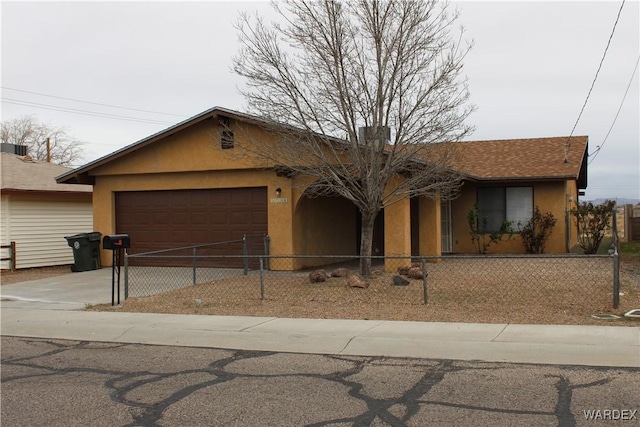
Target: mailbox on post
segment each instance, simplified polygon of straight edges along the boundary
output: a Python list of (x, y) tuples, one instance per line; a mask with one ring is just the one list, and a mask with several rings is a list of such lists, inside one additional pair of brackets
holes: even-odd
[(113, 250), (130, 248), (130, 239), (129, 235), (125, 234), (115, 234), (113, 235), (105, 235), (103, 239), (103, 249)]
[[(126, 234), (116, 234), (112, 235), (105, 235), (103, 239), (103, 249), (113, 251), (112, 264), (112, 306), (115, 306), (116, 284), (116, 276), (117, 278), (117, 303), (120, 304), (120, 270), (122, 250), (130, 248), (130, 237)], [(126, 289), (125, 294), (126, 296)]]

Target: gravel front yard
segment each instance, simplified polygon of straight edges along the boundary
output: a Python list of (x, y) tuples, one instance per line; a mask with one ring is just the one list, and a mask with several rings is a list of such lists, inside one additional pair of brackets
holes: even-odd
[[(264, 281), (265, 299), (260, 299), (259, 276), (232, 276), (151, 296), (130, 298), (119, 307), (113, 309), (109, 304), (94, 306), (91, 310), (113, 310), (137, 312), (213, 315), (232, 315), (319, 318), (370, 319), (461, 322), (541, 324), (574, 324), (640, 326), (640, 321), (624, 319), (618, 320), (600, 320), (592, 318), (591, 314), (602, 313), (622, 314), (630, 309), (640, 309), (640, 257), (633, 256), (622, 260), (620, 272), (622, 294), (619, 308), (613, 310), (608, 287), (595, 291), (593, 287), (585, 287), (581, 278), (571, 281), (559, 271), (545, 272), (547, 285), (541, 286), (539, 281), (526, 281), (529, 274), (512, 268), (507, 278), (491, 275), (477, 276), (472, 287), (462, 285), (462, 278), (473, 273), (473, 266), (443, 269), (436, 265), (428, 267), (429, 274), (428, 305), (423, 304), (423, 286), (421, 281), (412, 279), (407, 287), (390, 286), (392, 274), (379, 272), (370, 282), (369, 289), (348, 288), (345, 278), (330, 278), (326, 283), (310, 284), (307, 273), (273, 274), (266, 276)], [(1, 285), (62, 275), (70, 273), (69, 265), (1, 272)], [(521, 282), (515, 287), (516, 279)]]
[[(264, 299), (260, 298), (261, 281), (258, 275), (223, 277), (150, 296), (131, 297), (115, 310), (121, 311), (213, 315), (234, 315), (278, 317), (369, 319), (457, 322), (541, 324), (574, 324), (640, 326), (640, 322), (628, 319), (612, 320), (593, 319), (591, 315), (602, 313), (622, 314), (629, 310), (640, 307), (640, 258), (621, 264), (621, 303), (617, 310), (612, 307), (612, 272), (610, 259), (602, 259), (603, 265), (593, 264), (580, 266), (572, 263), (573, 268), (547, 260), (511, 260), (509, 265), (491, 266), (484, 261), (476, 263), (466, 261), (454, 267), (446, 261), (428, 266), (428, 304), (423, 304), (424, 288), (421, 280), (411, 280), (409, 286), (391, 286), (392, 274), (379, 271), (370, 281), (367, 290), (347, 286), (345, 278), (330, 278), (324, 283), (309, 284), (308, 273), (268, 272), (263, 279)], [(108, 304), (91, 308), (95, 310), (113, 310)]]

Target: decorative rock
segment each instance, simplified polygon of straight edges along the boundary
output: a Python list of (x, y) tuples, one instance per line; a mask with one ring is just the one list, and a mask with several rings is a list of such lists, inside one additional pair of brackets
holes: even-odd
[(401, 275), (406, 276), (408, 272), (411, 267), (405, 266), (400, 266), (402, 267), (398, 267), (397, 272)]
[(351, 271), (349, 269), (345, 268), (337, 268), (331, 272), (331, 277), (348, 277), (351, 273)]
[(392, 279), (392, 284), (395, 286), (405, 286), (409, 285), (410, 282), (402, 277), (398, 275), (394, 275)]
[(321, 269), (320, 270), (316, 270), (311, 272), (309, 276), (310, 283), (317, 283), (324, 282), (326, 281), (328, 276), (327, 275), (325, 271), (326, 270)]
[(348, 277), (347, 285), (351, 287), (364, 288), (368, 288), (369, 284), (369, 283), (364, 280), (360, 275), (356, 274), (353, 274)]
[(422, 279), (423, 277), (423, 273), (421, 268), (417, 267), (411, 267), (408, 271), (406, 275), (408, 277), (412, 279)]

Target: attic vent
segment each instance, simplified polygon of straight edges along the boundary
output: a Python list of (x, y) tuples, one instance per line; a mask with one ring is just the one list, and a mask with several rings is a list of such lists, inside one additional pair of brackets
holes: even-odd
[(230, 120), (228, 117), (220, 116), (219, 121), (222, 127), (221, 136), (221, 149), (230, 149), (234, 147), (234, 133), (230, 129)]
[(234, 135), (233, 131), (227, 130), (223, 130), (221, 133), (221, 148), (224, 149), (229, 149), (234, 147)]
[(230, 120), (228, 117), (220, 116), (219, 117), (219, 122), (220, 124), (223, 128), (228, 129), (230, 126)]

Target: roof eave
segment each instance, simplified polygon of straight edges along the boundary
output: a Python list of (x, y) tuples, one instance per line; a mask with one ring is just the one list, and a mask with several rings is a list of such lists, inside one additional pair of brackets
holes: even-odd
[(489, 181), (487, 182), (508, 181), (516, 181), (520, 182), (527, 181), (555, 181), (578, 180), (575, 176), (571, 175), (555, 176), (530, 176), (508, 177), (482, 177), (470, 175), (463, 174), (466, 180), (478, 182), (482, 182)]
[(35, 189), (6, 188), (2, 188), (0, 191), (4, 194), (29, 194), (33, 195), (38, 194), (61, 194), (70, 195), (83, 196), (92, 197), (92, 191), (79, 191), (57, 190)]

